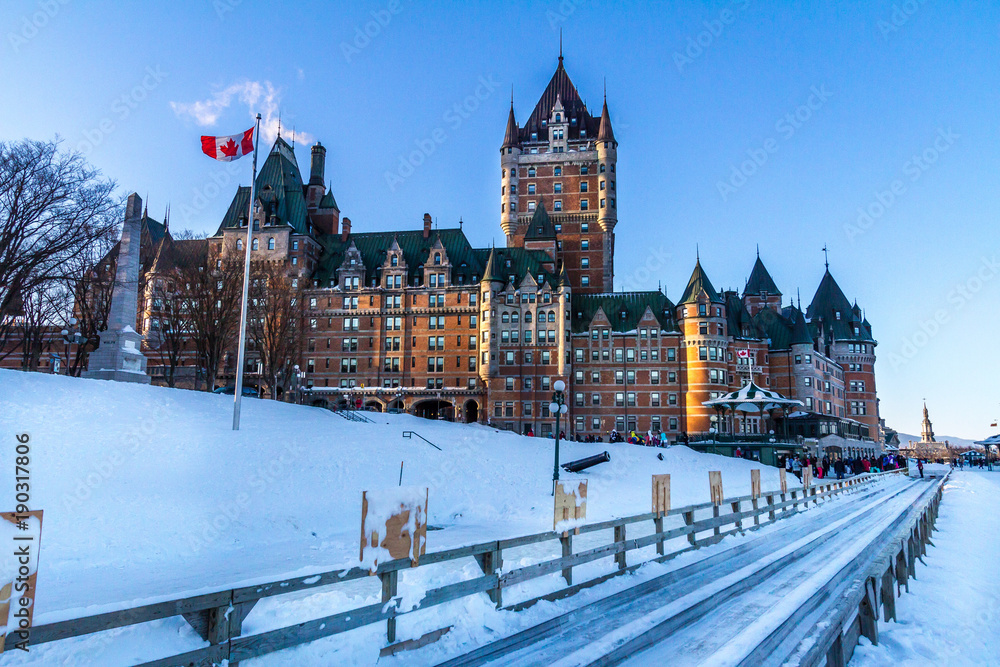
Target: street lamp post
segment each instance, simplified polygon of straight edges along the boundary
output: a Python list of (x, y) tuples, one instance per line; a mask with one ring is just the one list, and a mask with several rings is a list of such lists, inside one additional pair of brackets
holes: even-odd
[(70, 330), (77, 325), (77, 320), (74, 316), (69, 319), (70, 329), (64, 329), (60, 332), (64, 342), (66, 365), (64, 374), (69, 376), (70, 360), (70, 346), (74, 343), (78, 345), (83, 341), (84, 337), (80, 332)]
[(554, 496), (555, 485), (559, 479), (559, 458), (560, 426), (560, 415), (568, 413), (568, 407), (565, 403), (565, 383), (561, 380), (557, 380), (553, 385), (554, 391), (552, 401), (549, 405), (550, 411), (555, 413), (556, 418), (555, 427), (555, 449), (553, 475), (553, 494)]

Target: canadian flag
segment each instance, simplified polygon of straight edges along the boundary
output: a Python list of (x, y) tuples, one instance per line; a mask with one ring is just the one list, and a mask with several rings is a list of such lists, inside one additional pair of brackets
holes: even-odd
[(750, 358), (750, 354), (749, 350), (745, 349), (741, 349), (737, 351), (737, 357), (742, 359), (743, 358)]
[(201, 139), (203, 152), (210, 157), (222, 161), (232, 161), (252, 152), (254, 148), (254, 127), (241, 134), (220, 137), (212, 136), (202, 136)]

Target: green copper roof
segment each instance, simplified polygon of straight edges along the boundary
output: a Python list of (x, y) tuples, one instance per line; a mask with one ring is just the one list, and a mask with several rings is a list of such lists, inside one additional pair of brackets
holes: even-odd
[[(512, 247), (493, 248), (495, 263), (495, 272), (499, 280), (503, 281), (507, 287), (512, 285), (517, 289), (529, 274), (540, 285), (547, 282), (551, 288), (556, 288), (559, 284), (558, 276), (546, 270), (545, 265), (552, 264), (551, 258), (543, 251)], [(488, 257), (490, 250), (478, 251), (482, 252)]]
[(759, 294), (763, 292), (774, 295), (781, 295), (781, 293), (758, 255), (749, 278), (745, 287), (743, 294)]
[(340, 210), (338, 205), (332, 192), (329, 188), (320, 201), (318, 207), (321, 209), (328, 209), (332, 208), (335, 209)]
[(648, 308), (656, 318), (662, 331), (678, 332), (679, 328), (674, 318), (674, 305), (661, 291), (637, 292), (572, 295), (571, 329), (573, 333), (587, 332), (598, 310), (603, 310), (610, 322), (612, 330), (618, 332), (632, 331), (638, 327), (640, 321)]
[(715, 289), (700, 264), (700, 260), (698, 260), (681, 299), (678, 304), (694, 303), (703, 290), (711, 303), (723, 303), (723, 299)]
[(874, 342), (869, 325), (865, 326), (862, 317), (855, 310), (827, 268), (810, 305), (805, 313), (813, 327), (822, 327), (827, 336), (835, 340), (857, 340)]
[(490, 249), (483, 273), (482, 279), (492, 281), (502, 282), (505, 280), (499, 272), (497, 266), (498, 262), (495, 258), (495, 249)]
[(336, 272), (344, 261), (345, 253), (353, 242), (361, 254), (366, 272), (365, 285), (371, 285), (373, 280), (378, 281), (389, 250), (395, 240), (403, 253), (403, 258), (408, 270), (407, 282), (412, 285), (414, 279), (423, 277), (422, 267), (428, 262), (434, 245), (440, 240), (451, 268), (451, 283), (456, 284), (470, 284), (478, 281), (483, 272), (485, 258), (472, 248), (462, 229), (444, 229), (433, 231), (428, 238), (424, 238), (422, 229), (390, 232), (356, 233), (350, 234), (345, 242), (339, 235), (324, 235), (318, 238), (324, 250), (313, 277), (323, 287), (330, 286), (330, 280), (336, 280)]
[(535, 240), (554, 240), (556, 236), (555, 228), (543, 204), (539, 204), (533, 215), (524, 238), (526, 241)]
[(741, 298), (734, 292), (726, 292), (726, 309), (728, 333), (736, 338), (747, 339), (759, 339), (767, 337), (751, 317)]
[[(275, 224), (291, 226), (298, 234), (307, 234), (309, 230), (308, 218), (303, 183), (292, 148), (280, 136), (276, 141), (258, 173), (256, 183), (256, 197), (262, 204), (269, 219), (277, 219)], [(221, 234), (224, 228), (239, 228), (241, 219), (245, 217), (249, 208), (249, 187), (240, 186), (216, 234)]]

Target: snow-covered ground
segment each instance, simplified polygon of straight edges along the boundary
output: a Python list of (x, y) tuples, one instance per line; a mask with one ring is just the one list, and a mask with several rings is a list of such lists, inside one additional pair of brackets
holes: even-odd
[(851, 667), (947, 665), (1000, 665), (1000, 578), (997, 574), (1000, 556), (1000, 471), (955, 471), (946, 485), (936, 529), (924, 560), (927, 565), (917, 564), (915, 580), (910, 581), (910, 592), (897, 601), (898, 623), (880, 623), (878, 647), (863, 639), (851, 662)]
[[(31, 435), (31, 507), (45, 511), (34, 623), (39, 624), (207, 591), (353, 566), (358, 561), (361, 491), (396, 487), (403, 462), (403, 485), (430, 487), (429, 520), (428, 550), (545, 531), (552, 526), (552, 442), (482, 427), (433, 422), (404, 415), (374, 415), (377, 424), (351, 423), (325, 410), (251, 399), (243, 400), (242, 431), (231, 431), (232, 397), (144, 386), (0, 370), (0, 452), (9, 463), (16, 432)], [(613, 461), (569, 478), (588, 478), (588, 521), (649, 512), (652, 473), (670, 473), (673, 506), (709, 501), (708, 470), (721, 470), (726, 497), (750, 493), (750, 469), (761, 468), (763, 490), (778, 488), (778, 470), (741, 460), (701, 454), (680, 446), (665, 450), (628, 445), (563, 443), (563, 462), (609, 450)], [(90, 639), (65, 649), (37, 647), (31, 652), (41, 664), (114, 664), (165, 655), (170, 649), (189, 650), (203, 644), (179, 618), (105, 634), (97, 643), (99, 658)], [(311, 594), (306, 606), (284, 597), (259, 604), (244, 626), (258, 630), (322, 616), (369, 600), (373, 592), (328, 590)], [(14, 509), (14, 469), (5, 463), (0, 474), (0, 509)], [(150, 654), (147, 634), (159, 628), (172, 638)], [(483, 614), (489, 603), (473, 599), (462, 602), (466, 615)], [(403, 430), (413, 430), (442, 448), (441, 452), (418, 439), (402, 439)], [(423, 585), (454, 581), (429, 572)]]

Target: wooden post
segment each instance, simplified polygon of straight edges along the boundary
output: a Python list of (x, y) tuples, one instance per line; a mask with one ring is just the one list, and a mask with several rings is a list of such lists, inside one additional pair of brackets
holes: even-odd
[(626, 557), (626, 553), (624, 549), (624, 543), (626, 539), (626, 528), (625, 523), (614, 527), (614, 539), (616, 543), (621, 542), (623, 548), (614, 556), (619, 570), (623, 570), (627, 569)]
[(893, 581), (893, 563), (890, 562), (888, 567), (881, 577), (881, 598), (883, 609), (883, 620), (887, 622), (896, 620), (895, 599)]
[[(683, 512), (683, 518), (686, 526), (692, 526), (694, 522), (694, 511)], [(694, 531), (688, 533), (687, 537), (689, 542), (693, 546), (697, 546), (697, 543)]]
[[(791, 499), (794, 501), (797, 499), (797, 491), (792, 489), (791, 494)], [(793, 502), (793, 511), (797, 509), (797, 503)]]
[[(572, 533), (564, 533), (559, 537), (562, 549), (562, 557), (565, 558), (572, 555)], [(562, 574), (568, 586), (572, 586), (572, 566), (562, 569)]]
[[(720, 518), (720, 506), (716, 504), (712, 506), (713, 512), (713, 518)], [(713, 529), (713, 536), (719, 536), (721, 532), (720, 525), (716, 524)]]
[[(731, 508), (734, 515), (738, 515), (741, 511), (741, 501), (735, 501), (731, 503)], [(737, 516), (734, 522), (737, 530), (742, 532), (742, 520)]]
[[(662, 535), (663, 531), (663, 517), (654, 517), (654, 530), (658, 535)], [(656, 551), (657, 555), (664, 555), (665, 552), (663, 539), (661, 537), (656, 544)]]
[[(388, 603), (397, 595), (398, 589), (398, 569), (393, 571), (382, 573), (378, 575), (381, 578), (382, 590), (381, 602), (384, 604)], [(387, 640), (390, 644), (396, 641), (396, 617), (387, 619)]]
[(770, 494), (766, 496), (766, 501), (770, 509), (768, 513), (769, 521), (776, 521), (775, 512), (773, 508), (774, 504), (774, 496)]
[(877, 607), (875, 596), (875, 587), (874, 580), (869, 577), (865, 582), (865, 595), (860, 602), (858, 616), (859, 614), (860, 630), (862, 635), (869, 639), (873, 645), (878, 645)]
[[(497, 548), (492, 551), (476, 555), (476, 559), (482, 571), (486, 575), (495, 574), (497, 570), (502, 569), (502, 554), (501, 549)], [(498, 582), (497, 587), (488, 591), (488, 595), (499, 609), (502, 605), (502, 590)]]
[[(663, 530), (663, 517), (669, 512), (671, 507), (670, 488), (670, 474), (652, 475), (652, 511), (654, 514), (654, 526), (656, 534), (662, 534)], [(664, 555), (664, 541), (661, 539), (656, 542), (656, 553), (659, 555)]]
[(779, 471), (780, 491), (783, 497), (787, 492), (787, 480), (786, 471), (784, 468), (780, 468)]
[(751, 472), (751, 500), (754, 511), (754, 526), (760, 526), (759, 515), (757, 513), (759, 503), (758, 502), (761, 495), (760, 470), (754, 468)]

